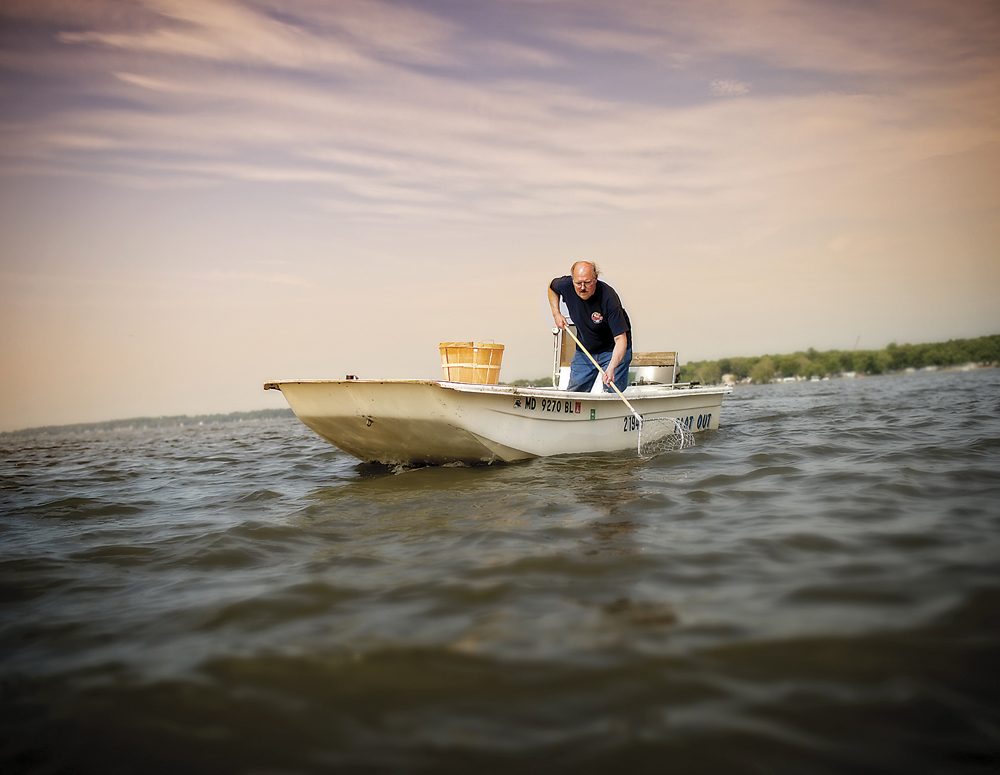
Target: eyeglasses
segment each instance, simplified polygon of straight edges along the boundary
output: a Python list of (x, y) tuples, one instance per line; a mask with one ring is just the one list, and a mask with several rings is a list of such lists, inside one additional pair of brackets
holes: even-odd
[(574, 281), (574, 285), (579, 288), (589, 287), (594, 285), (597, 281), (596, 278), (592, 280), (582, 281)]

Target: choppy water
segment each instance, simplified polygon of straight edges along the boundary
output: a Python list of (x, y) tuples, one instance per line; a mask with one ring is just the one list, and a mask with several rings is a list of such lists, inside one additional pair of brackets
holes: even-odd
[(363, 465), (329, 447), (296, 421), (7, 440), (0, 442), (0, 772), (520, 772), (839, 773), (996, 772), (1000, 766), (1000, 370), (742, 388), (724, 402), (721, 430), (698, 435), (698, 447), (644, 462), (630, 455), (570, 457), (491, 467), (424, 469), (398, 473)]

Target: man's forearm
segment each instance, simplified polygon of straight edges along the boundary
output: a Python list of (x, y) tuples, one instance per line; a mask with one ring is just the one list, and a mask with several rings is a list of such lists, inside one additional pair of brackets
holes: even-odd
[(615, 343), (611, 358), (606, 369), (606, 375), (610, 378), (609, 382), (614, 379), (614, 375), (615, 371), (622, 360), (627, 349), (627, 335), (620, 335), (615, 338)]

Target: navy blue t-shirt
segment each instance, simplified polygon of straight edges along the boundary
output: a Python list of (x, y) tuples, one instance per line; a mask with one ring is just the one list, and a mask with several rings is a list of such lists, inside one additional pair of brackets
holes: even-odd
[(577, 295), (571, 275), (555, 278), (550, 284), (550, 288), (560, 296), (566, 305), (572, 320), (577, 326), (578, 337), (583, 345), (593, 354), (612, 350), (614, 346), (614, 337), (626, 333), (629, 350), (632, 345), (630, 320), (617, 293), (611, 286), (599, 280), (592, 296), (586, 300), (582, 299)]

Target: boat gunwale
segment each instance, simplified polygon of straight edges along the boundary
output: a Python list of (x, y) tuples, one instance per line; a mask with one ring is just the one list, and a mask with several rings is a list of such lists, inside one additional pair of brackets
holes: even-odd
[[(561, 390), (553, 387), (533, 386), (494, 385), (436, 380), (404, 379), (286, 379), (264, 382), (264, 390), (281, 389), (281, 384), (377, 385), (416, 385), (431, 386), (463, 393), (505, 396), (531, 395), (581, 400), (620, 401), (619, 395), (611, 392), (596, 393)], [(729, 395), (734, 389), (730, 386), (696, 386), (685, 383), (677, 385), (630, 385), (625, 392), (626, 397), (638, 400), (649, 398), (663, 398), (679, 395)]]

